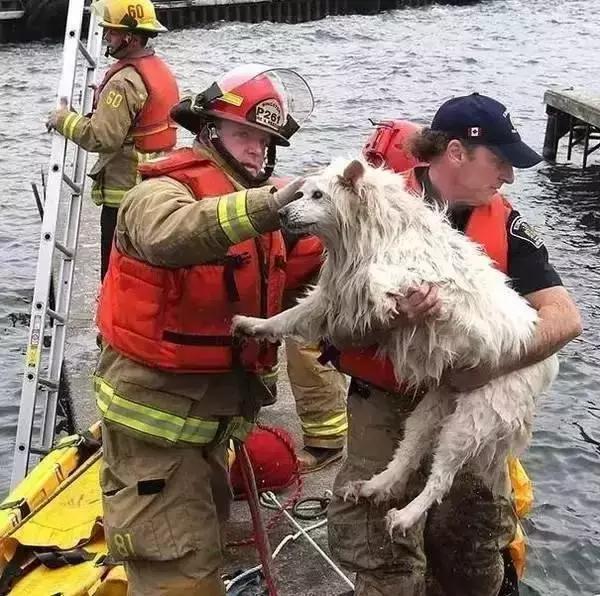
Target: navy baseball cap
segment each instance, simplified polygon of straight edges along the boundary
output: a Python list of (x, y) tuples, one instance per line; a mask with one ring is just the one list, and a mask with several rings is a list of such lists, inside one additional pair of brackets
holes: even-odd
[(517, 168), (529, 168), (541, 162), (543, 158), (535, 151), (522, 141), (520, 136), (512, 124), (508, 110), (503, 104), (491, 98), (477, 93), (466, 96), (456, 97), (445, 102), (436, 113), (431, 124), (431, 130), (443, 132), (453, 139), (460, 139), (486, 146)]

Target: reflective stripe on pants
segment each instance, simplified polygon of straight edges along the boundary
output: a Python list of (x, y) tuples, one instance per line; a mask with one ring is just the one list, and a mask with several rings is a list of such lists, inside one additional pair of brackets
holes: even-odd
[[(132, 430), (144, 436), (157, 438), (171, 444), (184, 443), (195, 445), (206, 445), (214, 441), (219, 430), (219, 420), (211, 420), (189, 416), (182, 416), (155, 408), (130, 400), (123, 396), (116, 393), (110, 385), (99, 377), (94, 377), (94, 386), (97, 405), (102, 413), (104, 420)], [(254, 425), (240, 416), (234, 416), (229, 419), (221, 437), (217, 438), (221, 442), (233, 436), (243, 441)]]

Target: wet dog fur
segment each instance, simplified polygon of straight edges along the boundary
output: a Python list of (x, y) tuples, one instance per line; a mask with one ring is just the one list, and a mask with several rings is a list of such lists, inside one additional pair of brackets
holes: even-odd
[[(532, 339), (537, 324), (537, 312), (509, 286), (507, 277), (497, 269), (479, 246), (451, 227), (443, 209), (431, 206), (406, 189), (403, 177), (384, 169), (374, 168), (359, 160), (338, 160), (317, 175), (306, 178), (301, 197), (280, 210), (282, 225), (291, 231), (318, 235), (327, 249), (318, 284), (294, 307), (266, 320), (242, 316), (234, 317), (233, 333), (274, 341), (293, 335), (313, 344), (325, 339), (337, 346), (379, 344), (379, 356), (391, 358), (397, 378), (415, 387), (431, 387), (407, 420), (403, 438), (387, 468), (370, 479), (346, 485), (344, 498), (371, 498), (382, 501), (402, 495), (410, 473), (420, 467), (425, 457), (433, 452), (432, 464), (424, 490), (404, 508), (389, 510), (387, 520), (389, 531), (406, 531), (450, 490), (456, 473), (466, 464), (474, 468), (490, 488), (501, 484), (507, 455), (519, 456), (525, 449), (531, 437), (535, 398), (548, 388), (559, 370), (556, 356), (495, 379), (481, 388), (458, 394), (442, 383), (443, 372), (452, 367), (467, 368), (481, 366), (496, 367), (507, 360), (518, 360)], [(423, 323), (399, 325), (394, 294), (401, 295), (425, 282), (437, 286), (442, 305), (442, 314)]]

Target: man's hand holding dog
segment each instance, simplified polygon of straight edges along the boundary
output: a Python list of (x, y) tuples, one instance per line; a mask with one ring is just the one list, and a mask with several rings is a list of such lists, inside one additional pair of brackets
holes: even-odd
[[(438, 295), (438, 287), (425, 283), (420, 286), (409, 291), (406, 296), (389, 294), (396, 299), (396, 307), (398, 311), (396, 320), (400, 326), (407, 323), (421, 323), (428, 319), (438, 317), (441, 311), (441, 302)], [(498, 375), (498, 371), (493, 371), (486, 367), (479, 367), (470, 369), (458, 369), (448, 370), (442, 381), (454, 390), (463, 392), (473, 390), (483, 386)]]
[(438, 295), (438, 287), (425, 283), (412, 289), (404, 296), (392, 293), (388, 294), (395, 298), (398, 314), (396, 318), (399, 325), (403, 325), (407, 323), (420, 323), (430, 318), (434, 318), (440, 315), (442, 305)]

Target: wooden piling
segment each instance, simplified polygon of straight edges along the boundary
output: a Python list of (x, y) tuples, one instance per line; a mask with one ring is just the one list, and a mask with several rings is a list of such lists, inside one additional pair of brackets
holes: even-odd
[(263, 19), (266, 21), (273, 22), (273, 4), (274, 3), (270, 2), (264, 5), (264, 15)]
[(283, 14), (283, 3), (281, 2), (276, 2), (275, 5), (275, 20), (280, 23), (284, 21)]

